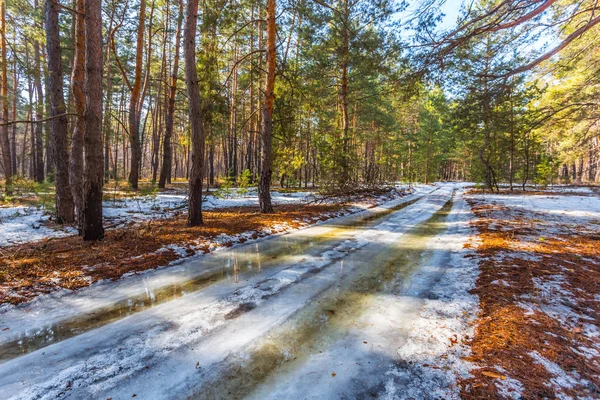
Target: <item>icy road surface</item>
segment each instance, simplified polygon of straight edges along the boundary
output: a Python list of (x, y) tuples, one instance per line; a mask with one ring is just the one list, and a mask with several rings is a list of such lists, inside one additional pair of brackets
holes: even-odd
[(468, 350), (448, 341), (448, 337), (471, 335), (469, 321), (476, 311), (477, 299), (468, 294), (477, 273), (463, 246), (470, 234), (467, 223), (471, 217), (459, 186), (446, 184), (429, 193), (419, 193), (368, 212), (221, 253), (190, 260), (184, 264), (101, 285), (57, 298), (47, 298), (23, 308), (12, 309), (0, 314), (0, 326), (10, 328), (0, 332), (0, 398), (39, 399), (107, 399), (248, 398), (396, 398), (456, 396), (455, 373), (468, 373), (461, 360)]

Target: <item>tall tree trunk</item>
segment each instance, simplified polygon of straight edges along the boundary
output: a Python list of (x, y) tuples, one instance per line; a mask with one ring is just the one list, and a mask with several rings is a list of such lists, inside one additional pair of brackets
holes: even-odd
[[(41, 57), (39, 41), (34, 40), (34, 83), (36, 94), (36, 121), (41, 121), (43, 118), (44, 102), (44, 98), (42, 86), (42, 72), (40, 62)], [(36, 150), (36, 164), (35, 180), (38, 182), (44, 182), (45, 177), (44, 160), (43, 156), (44, 152), (43, 127), (41, 122), (37, 122), (35, 128)], [(36, 8), (38, 7), (36, 0), (34, 3)]]
[(101, 0), (85, 0), (85, 49), (86, 53), (85, 64), (86, 73), (85, 123), (84, 143), (85, 157), (84, 180), (84, 201), (82, 213), (82, 235), (84, 240), (101, 240), (104, 236), (104, 229), (102, 223), (102, 190), (104, 182), (103, 175), (102, 126), (102, 17)]
[[(104, 154), (104, 180), (106, 184), (110, 178), (110, 154), (111, 156), (110, 146), (112, 129), (111, 125), (112, 119), (110, 114), (112, 109), (112, 96), (113, 92), (112, 71), (110, 61), (111, 46), (108, 43), (105, 50), (105, 68), (106, 96), (104, 101), (103, 116)], [(81, 39), (83, 40), (82, 50), (82, 54), (85, 55), (85, 30), (82, 23), (82, 35)], [(108, 28), (108, 32), (113, 32), (113, 18), (111, 15), (111, 20)], [(113, 172), (113, 178), (117, 180), (116, 171), (117, 160), (115, 156), (115, 169)], [(119, 148), (115, 144), (115, 152)], [(82, 63), (85, 61), (83, 55)]]
[[(253, 153), (254, 138), (256, 129), (255, 123), (256, 117), (255, 119), (254, 79), (253, 56), (250, 56), (249, 67), (249, 85), (250, 117), (248, 141), (246, 168), (250, 173), (250, 182), (254, 182)], [(251, 30), (250, 35), (250, 53), (254, 53), (254, 30)], [(254, 20), (255, 16), (255, 7), (253, 4), (251, 14), (251, 20)]]
[(202, 213), (202, 195), (204, 144), (205, 144), (203, 119), (202, 112), (202, 103), (196, 67), (196, 48), (195, 43), (198, 13), (198, 0), (188, 0), (187, 7), (187, 12), (184, 30), (184, 50), (186, 82), (189, 105), (189, 115), (192, 133), (192, 153), (191, 172), (189, 180), (189, 199), (188, 226), (195, 226), (203, 224)]
[(71, 79), (71, 87), (75, 112), (77, 116), (75, 120), (75, 125), (72, 137), (70, 156), (69, 175), (70, 183), (74, 202), (76, 218), (79, 224), (82, 220), (80, 215), (83, 205), (83, 171), (84, 163), (83, 154), (85, 121), (84, 117), (85, 107), (85, 93), (84, 89), (85, 81), (85, 33), (84, 18), (83, 14), (85, 9), (84, 4), (84, 0), (76, 0), (76, 9), (78, 13), (74, 16), (75, 22), (75, 45), (73, 68)]
[(348, 78), (349, 56), (349, 7), (348, 0), (343, 0), (342, 40), (341, 59), (341, 73), (342, 71), (340, 97), (342, 116), (342, 139), (341, 158), (340, 160), (342, 169), (341, 174), (340, 185), (343, 186), (347, 185), (349, 180), (349, 150), (348, 146), (349, 138), (349, 126), (348, 103)]
[(272, 119), (274, 100), (274, 91), (276, 63), (276, 13), (275, 15), (276, 4), (276, 0), (267, 0), (267, 74), (265, 92), (265, 99), (263, 111), (263, 123), (261, 135), (262, 143), (262, 159), (261, 176), (259, 184), (259, 202), (261, 213), (274, 213), (271, 201), (270, 187), (272, 176), (272, 141), (273, 123)]
[(175, 45), (175, 50), (168, 102), (166, 122), (165, 133), (163, 144), (163, 161), (160, 173), (158, 188), (164, 188), (168, 177), (170, 176), (172, 165), (172, 150), (171, 141), (173, 132), (174, 118), (175, 100), (177, 88), (177, 77), (179, 65), (179, 52), (181, 36), (181, 27), (183, 19), (183, 0), (179, 0), (179, 12), (177, 26)]
[(512, 92), (509, 92), (510, 102), (510, 148), (509, 171), (509, 181), (510, 191), (514, 190), (513, 182), (514, 180), (514, 167), (515, 145), (515, 130), (514, 113), (514, 109)]
[(50, 117), (54, 118), (50, 121), (51, 137), (51, 146), (55, 155), (56, 181), (56, 215), (58, 223), (70, 223), (74, 221), (73, 198), (69, 184), (69, 162), (67, 136), (68, 131), (65, 100), (64, 100), (61, 52), (58, 19), (58, 6), (53, 0), (46, 0), (46, 15), (45, 26), (49, 76), (48, 83), (48, 95), (50, 106)]
[(6, 38), (6, 0), (0, 0), (0, 54), (2, 66), (1, 88), (2, 116), (2, 126), (0, 126), (0, 138), (2, 154), (2, 165), (5, 177), (5, 192), (10, 195), (12, 192), (12, 176), (14, 172), (12, 170), (11, 153), (7, 121), (8, 123), (8, 79), (7, 75)]
[[(16, 121), (18, 116), (17, 109), (17, 104), (19, 100), (19, 88), (17, 70), (17, 60), (15, 56), (13, 64), (13, 96), (12, 119)], [(12, 172), (14, 176), (18, 174), (17, 146), (17, 125), (13, 124), (12, 128), (11, 139), (11, 146), (12, 168)], [(25, 131), (25, 137), (27, 137), (27, 133)], [(16, 33), (15, 35), (15, 41), (16, 39)]]
[(140, 11), (138, 28), (137, 32), (136, 53), (136, 57), (134, 81), (130, 96), (128, 125), (131, 151), (131, 161), (130, 172), (128, 180), (133, 189), (138, 189), (141, 155), (140, 133), (141, 109), (140, 101), (142, 85), (142, 69), (145, 25), (145, 18), (146, 0), (141, 0), (140, 5)]

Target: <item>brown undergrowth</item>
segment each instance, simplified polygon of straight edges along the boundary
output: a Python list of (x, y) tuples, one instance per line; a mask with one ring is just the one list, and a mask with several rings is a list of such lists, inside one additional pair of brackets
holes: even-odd
[[(39, 295), (61, 289), (78, 289), (102, 279), (116, 279), (127, 273), (138, 272), (166, 265), (183, 255), (164, 246), (176, 245), (184, 249), (188, 256), (201, 252), (209, 252), (215, 238), (223, 234), (233, 236), (249, 231), (248, 239), (267, 235), (269, 231), (295, 228), (308, 224), (304, 221), (327, 220), (343, 209), (345, 205), (279, 205), (274, 214), (261, 215), (256, 207), (239, 207), (203, 212), (205, 225), (200, 227), (186, 227), (186, 215), (177, 215), (172, 218), (152, 221), (115, 229), (107, 230), (105, 239), (98, 242), (84, 242), (77, 236), (49, 239), (31, 243), (0, 248), (0, 303), (16, 304), (30, 300)], [(220, 246), (231, 246), (233, 241), (220, 240)], [(237, 236), (235, 242), (244, 242), (248, 238)]]
[(507, 397), (530, 399), (568, 397), (600, 398), (600, 366), (597, 354), (600, 349), (600, 337), (596, 336), (600, 325), (600, 238), (599, 227), (587, 227), (568, 222), (548, 221), (542, 213), (527, 213), (484, 201), (480, 198), (468, 200), (476, 217), (473, 223), (480, 239), (476, 254), (480, 267), (480, 274), (473, 292), (479, 296), (481, 311), (471, 343), (472, 354), (469, 360), (479, 367), (472, 371), (473, 377), (460, 381), (461, 398), (472, 399), (502, 398)]

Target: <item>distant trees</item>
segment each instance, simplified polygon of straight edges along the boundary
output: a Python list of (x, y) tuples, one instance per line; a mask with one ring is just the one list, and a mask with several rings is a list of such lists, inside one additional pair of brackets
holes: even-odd
[[(414, 53), (413, 62), (419, 74), (429, 72), (432, 76), (448, 81), (447, 76), (456, 76), (451, 87), (446, 83), (448, 90), (457, 93), (455, 100), (462, 112), (461, 131), (470, 125), (470, 133), (482, 135), (474, 141), (479, 148), (479, 162), (474, 165), (474, 176), (482, 178), (490, 189), (496, 188), (496, 181), (508, 181), (511, 190), (518, 179), (522, 185), (531, 180), (542, 183), (550, 183), (559, 164), (553, 165), (555, 158), (565, 159), (564, 150), (555, 146), (556, 141), (549, 141), (549, 124), (574, 110), (589, 109), (598, 103), (573, 101), (571, 88), (569, 98), (562, 98), (564, 107), (545, 107), (539, 100), (542, 93), (559, 82), (550, 76), (561, 76), (574, 65), (583, 65), (572, 61), (585, 52), (584, 48), (596, 49), (582, 37), (593, 38), (598, 29), (600, 7), (593, 1), (562, 1), (548, 0), (533, 2), (514, 0), (496, 3), (476, 2), (463, 9), (456, 27), (436, 31), (435, 26), (440, 19), (438, 1), (433, 0), (418, 15), (416, 28), (419, 45)], [(541, 47), (539, 35), (553, 36), (559, 31), (558, 45)], [(585, 158), (589, 161), (595, 179), (594, 161), (599, 150), (592, 148)], [(581, 180), (565, 166), (561, 168), (564, 179)], [(524, 79), (520, 74), (541, 67), (541, 74), (531, 74)], [(572, 119), (574, 126), (580, 125), (584, 116)], [(586, 90), (594, 88), (593, 79), (586, 81)], [(591, 119), (589, 127), (595, 126), (597, 119)], [(554, 62), (552, 56), (562, 56)], [(556, 69), (545, 69), (548, 64)], [(545, 149), (540, 145), (546, 140)], [(531, 52), (532, 47), (541, 50)], [(574, 165), (575, 170), (584, 170)]]
[[(269, 196), (272, 184), (342, 191), (399, 180), (475, 179), (494, 189), (494, 182), (506, 181), (513, 187), (549, 175), (572, 181), (600, 180), (597, 126), (597, 59), (598, 7), (593, 1), (477, 2), (463, 9), (456, 27), (438, 29), (440, 0), (427, 0), (409, 19), (396, 15), (406, 4), (393, 1), (252, 0), (156, 1), (103, 2), (105, 38), (87, 22), (84, 0), (68, 3), (46, 0), (46, 7), (39, 7), (38, 0), (2, 1), (0, 105), (0, 145), (2, 170), (9, 190), (13, 178), (27, 177), (40, 182), (56, 180), (58, 221), (77, 219), (86, 238), (101, 237), (101, 188), (107, 181), (127, 181), (134, 191), (144, 181), (164, 189), (170, 182), (190, 181), (190, 225), (202, 224), (201, 189), (237, 182), (242, 175), (259, 186), (261, 212), (273, 212)], [(532, 31), (558, 37), (558, 47), (530, 46), (537, 38)], [(87, 71), (85, 53), (101, 64)], [(398, 31), (411, 26), (415, 43)], [(95, 32), (96, 39), (87, 38), (87, 28)]]

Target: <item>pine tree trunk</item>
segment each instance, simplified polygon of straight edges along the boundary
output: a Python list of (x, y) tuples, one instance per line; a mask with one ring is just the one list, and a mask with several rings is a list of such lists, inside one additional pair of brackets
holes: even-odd
[(341, 61), (341, 87), (340, 96), (342, 115), (342, 145), (340, 159), (342, 172), (341, 173), (340, 186), (344, 186), (348, 184), (350, 175), (349, 168), (349, 150), (348, 146), (349, 136), (348, 94), (348, 78), (349, 56), (349, 7), (348, 0), (343, 0), (344, 9), (343, 12)]
[(2, 66), (1, 86), (2, 118), (3, 125), (0, 128), (0, 141), (2, 153), (2, 165), (5, 178), (5, 190), (8, 195), (12, 194), (12, 176), (14, 172), (12, 170), (11, 151), (8, 130), (8, 125), (5, 124), (8, 122), (8, 87), (6, 47), (6, 0), (0, 0), (0, 54)]
[(131, 150), (131, 161), (130, 172), (128, 180), (132, 189), (137, 190), (138, 188), (141, 157), (140, 130), (141, 115), (140, 110), (140, 101), (142, 85), (142, 69), (145, 25), (145, 14), (146, 4), (145, 0), (141, 0), (140, 5), (139, 23), (137, 33), (135, 72), (134, 81), (130, 96), (128, 125), (129, 133), (129, 138)]
[(75, 47), (73, 69), (71, 79), (71, 87), (75, 112), (77, 115), (72, 137), (70, 156), (69, 175), (72, 193), (74, 202), (76, 218), (79, 224), (81, 220), (80, 214), (83, 204), (83, 169), (84, 165), (83, 154), (83, 147), (85, 123), (84, 117), (85, 107), (85, 93), (84, 89), (85, 81), (85, 30), (83, 12), (84, 14), (84, 0), (76, 0), (76, 9), (79, 13), (74, 16), (75, 22)]
[(46, 0), (46, 16), (45, 25), (49, 75), (48, 84), (48, 96), (50, 104), (50, 116), (54, 118), (50, 121), (51, 139), (51, 146), (55, 155), (56, 185), (56, 217), (58, 223), (72, 223), (74, 219), (74, 213), (73, 198), (69, 184), (69, 161), (67, 137), (68, 131), (65, 100), (64, 100), (61, 52), (58, 19), (58, 5), (51, 0)]
[(274, 212), (271, 202), (270, 186), (272, 177), (272, 140), (273, 124), (272, 120), (274, 101), (274, 92), (276, 61), (276, 27), (275, 14), (276, 4), (275, 0), (267, 0), (267, 74), (265, 92), (265, 99), (263, 111), (263, 125), (261, 134), (262, 144), (262, 157), (261, 176), (259, 184), (259, 202), (261, 213), (272, 213)]
[(177, 26), (175, 45), (175, 50), (168, 102), (166, 120), (165, 135), (163, 143), (163, 161), (160, 174), (158, 186), (160, 188), (164, 188), (168, 178), (171, 174), (172, 162), (172, 148), (171, 143), (173, 131), (175, 100), (177, 88), (177, 74), (179, 66), (179, 52), (181, 37), (181, 28), (183, 17), (183, 0), (179, 0), (179, 12)]
[[(36, 94), (36, 121), (39, 121), (43, 119), (44, 98), (43, 93), (41, 75), (42, 73), (40, 63), (41, 56), (40, 51), (40, 46), (38, 41), (34, 39), (34, 83)], [(35, 178), (36, 182), (44, 182), (45, 177), (44, 160), (44, 152), (43, 129), (42, 123), (38, 122), (35, 125), (36, 158), (35, 167), (36, 165)], [(36, 9), (37, 7), (37, 1), (34, 2)]]
[(85, 64), (86, 73), (85, 124), (84, 142), (85, 158), (84, 181), (84, 201), (82, 213), (82, 235), (84, 240), (101, 240), (104, 236), (104, 229), (102, 223), (102, 190), (104, 182), (103, 175), (102, 126), (102, 19), (101, 0), (85, 0), (85, 49), (86, 53)]
[(184, 31), (184, 53), (186, 82), (189, 105), (189, 115), (192, 133), (191, 173), (189, 179), (189, 199), (188, 222), (188, 226), (197, 226), (203, 224), (202, 213), (202, 198), (203, 166), (204, 146), (205, 142), (200, 91), (198, 80), (198, 74), (196, 68), (196, 49), (195, 42), (198, 13), (198, 0), (188, 0), (186, 17)]
[[(19, 90), (17, 70), (17, 61), (16, 56), (13, 63), (13, 96), (12, 119), (17, 121), (17, 105), (19, 98)], [(13, 124), (12, 128), (11, 141), (12, 172), (13, 176), (18, 174), (17, 147), (17, 125)], [(27, 138), (27, 133), (25, 133), (24, 137)]]

